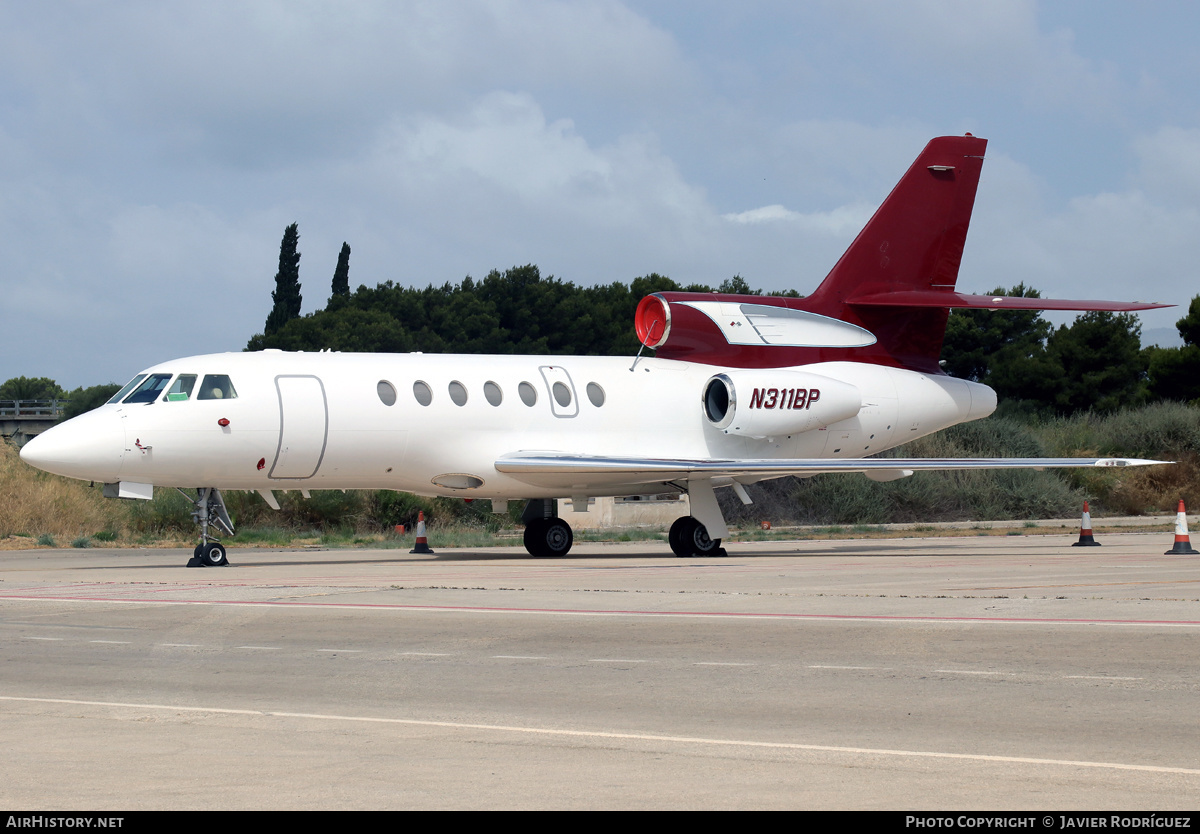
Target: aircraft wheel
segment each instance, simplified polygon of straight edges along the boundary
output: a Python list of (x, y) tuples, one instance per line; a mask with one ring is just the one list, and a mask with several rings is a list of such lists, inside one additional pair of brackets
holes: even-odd
[(672, 525), (668, 533), (668, 543), (673, 553), (682, 558), (689, 557), (693, 555), (691, 550), (686, 547), (684, 541), (687, 530), (694, 520), (689, 517), (679, 517)]
[(546, 524), (547, 519), (534, 519), (526, 525), (523, 538), (524, 547), (531, 556), (539, 558), (549, 555), (542, 551), (542, 546), (544, 538), (542, 531)]
[(211, 542), (201, 547), (201, 553), (200, 557), (206, 566), (221, 566), (228, 565), (227, 552), (224, 545), (218, 542)]
[(571, 548), (573, 543), (573, 532), (570, 526), (564, 521), (558, 518), (549, 520), (544, 536), (546, 555), (552, 557), (565, 557)]
[(573, 532), (566, 522), (557, 518), (550, 519), (537, 519), (527, 524), (524, 535), (524, 542), (526, 549), (532, 556), (542, 558), (556, 558), (565, 556), (569, 551), (573, 543)]
[(680, 557), (699, 557), (722, 556), (727, 555), (721, 546), (721, 539), (711, 539), (706, 527), (693, 517), (679, 518), (672, 526), (669, 536), (673, 551)]

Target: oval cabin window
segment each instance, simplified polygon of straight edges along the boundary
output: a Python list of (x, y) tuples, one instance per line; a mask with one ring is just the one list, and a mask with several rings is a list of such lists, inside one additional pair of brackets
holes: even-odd
[(502, 403), (503, 397), (503, 393), (499, 385), (492, 381), (486, 381), (483, 387), (485, 398), (490, 405), (494, 406), (498, 406)]
[(418, 381), (413, 384), (413, 390), (414, 396), (418, 403), (423, 406), (429, 406), (432, 401), (432, 392), (428, 384), (423, 381)]
[(572, 397), (570, 389), (563, 382), (554, 382), (552, 389), (552, 393), (556, 401), (560, 406), (565, 407), (569, 406), (572, 401)]
[(392, 384), (385, 380), (380, 380), (377, 385), (377, 393), (382, 403), (387, 406), (392, 406), (396, 403), (397, 395), (396, 390)]
[(599, 408), (604, 405), (606, 397), (603, 388), (595, 382), (589, 382), (586, 388), (586, 392), (589, 399), (593, 406)]
[(537, 401), (537, 392), (532, 384), (523, 381), (519, 384), (518, 389), (519, 397), (526, 406), (533, 407)]

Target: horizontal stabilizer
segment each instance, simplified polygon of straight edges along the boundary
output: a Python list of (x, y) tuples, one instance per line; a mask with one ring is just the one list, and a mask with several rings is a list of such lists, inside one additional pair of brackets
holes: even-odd
[(851, 298), (848, 303), (855, 306), (878, 307), (993, 309), (1132, 312), (1174, 306), (1155, 302), (1123, 302), (1096, 300), (1051, 299), (1031, 297), (976, 295), (949, 291), (929, 290), (908, 290), (902, 291), (877, 293)]

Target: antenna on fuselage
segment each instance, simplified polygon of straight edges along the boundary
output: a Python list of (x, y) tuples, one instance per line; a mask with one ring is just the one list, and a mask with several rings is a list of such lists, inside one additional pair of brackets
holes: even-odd
[(653, 336), (654, 328), (662, 322), (655, 320), (650, 326), (644, 339), (640, 339), (641, 345), (629, 370), (633, 372), (642, 355), (642, 353), (646, 347), (648, 342), (653, 341)]

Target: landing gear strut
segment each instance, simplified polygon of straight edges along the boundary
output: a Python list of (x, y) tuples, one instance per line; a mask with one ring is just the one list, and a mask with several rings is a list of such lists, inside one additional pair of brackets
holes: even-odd
[(563, 520), (553, 516), (555, 501), (551, 499), (532, 499), (527, 503), (523, 516), (526, 526), (524, 534), (524, 546), (531, 556), (542, 558), (559, 558), (567, 555), (573, 543), (573, 533), (571, 527)]
[(679, 557), (722, 557), (727, 556), (726, 550), (720, 546), (722, 540), (710, 538), (707, 528), (694, 517), (688, 516), (677, 519), (670, 528), (668, 535), (668, 542), (673, 552)]
[(215, 488), (197, 488), (195, 500), (179, 489), (194, 505), (192, 517), (200, 529), (201, 543), (195, 548), (193, 557), (188, 562), (187, 567), (223, 566), (228, 564), (226, 547), (220, 542), (209, 537), (208, 532), (210, 527), (215, 531), (234, 536), (234, 529), (219, 490)]

